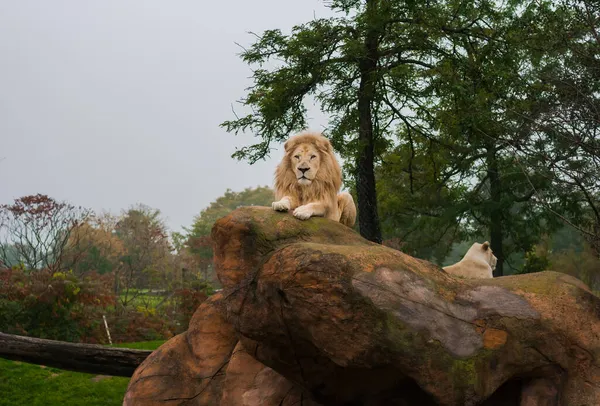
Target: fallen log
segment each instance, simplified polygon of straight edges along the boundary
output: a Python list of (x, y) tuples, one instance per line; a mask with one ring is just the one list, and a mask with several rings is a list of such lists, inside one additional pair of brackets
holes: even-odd
[(107, 347), (100, 345), (74, 343), (43, 339), (0, 333), (0, 357), (11, 360), (43, 365), (78, 372), (118, 376), (130, 377), (138, 366), (150, 355), (153, 351)]

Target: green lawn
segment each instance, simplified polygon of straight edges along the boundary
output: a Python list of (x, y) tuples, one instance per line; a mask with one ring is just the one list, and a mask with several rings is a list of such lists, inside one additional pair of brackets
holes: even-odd
[[(133, 306), (146, 308), (146, 307), (151, 309), (154, 308), (164, 300), (164, 296), (147, 294), (147, 290), (134, 290), (129, 292), (128, 301), (128, 306)], [(124, 301), (126, 297), (123, 292), (120, 296), (120, 300)]]
[[(108, 377), (67, 371), (30, 364), (5, 360), (0, 358), (0, 406), (16, 406), (20, 405), (37, 406), (101, 406), (122, 405), (123, 398), (129, 379), (121, 377)], [(115, 347), (122, 347), (154, 350), (165, 341), (151, 341), (126, 344), (116, 344)]]

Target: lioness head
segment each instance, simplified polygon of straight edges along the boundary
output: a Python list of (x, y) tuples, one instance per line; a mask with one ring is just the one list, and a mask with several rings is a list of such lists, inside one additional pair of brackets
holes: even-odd
[(480, 245), (479, 249), (480, 249), (486, 261), (494, 271), (497, 263), (497, 259), (493, 253), (489, 243), (488, 241), (487, 241), (482, 244), (477, 243), (475, 244)]
[[(332, 179), (341, 178), (341, 174), (333, 153), (331, 145), (328, 139), (319, 134), (311, 133), (302, 133), (289, 139), (284, 145), (285, 152), (284, 163), (287, 168), (294, 174), (296, 183), (302, 186), (310, 186), (315, 180)], [(339, 183), (337, 180), (333, 183)]]

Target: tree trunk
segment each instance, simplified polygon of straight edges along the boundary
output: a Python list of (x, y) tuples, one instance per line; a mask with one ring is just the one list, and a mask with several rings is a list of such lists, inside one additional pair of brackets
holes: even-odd
[(496, 268), (493, 273), (494, 277), (503, 276), (503, 264), (504, 260), (503, 247), (503, 236), (502, 223), (503, 219), (501, 201), (502, 194), (500, 176), (497, 159), (494, 146), (490, 146), (488, 150), (487, 165), (488, 176), (490, 181), (490, 197), (491, 201), (490, 222), (490, 245), (493, 252), (497, 259)]
[(150, 355), (153, 351), (106, 347), (99, 345), (71, 343), (52, 340), (34, 338), (0, 333), (0, 357), (7, 359), (49, 366), (72, 371), (88, 373), (130, 377), (138, 366)]
[[(358, 97), (359, 127), (359, 144), (356, 161), (356, 181), (360, 234), (365, 238), (373, 242), (382, 243), (382, 238), (378, 215), (376, 188), (374, 169), (374, 143), (372, 105), (375, 93), (375, 76), (377, 68), (378, 52), (378, 32), (373, 28), (369, 28), (366, 35), (365, 46), (366, 56), (359, 61), (360, 81)], [(371, 19), (377, 11), (377, 0), (367, 0), (367, 17)]]

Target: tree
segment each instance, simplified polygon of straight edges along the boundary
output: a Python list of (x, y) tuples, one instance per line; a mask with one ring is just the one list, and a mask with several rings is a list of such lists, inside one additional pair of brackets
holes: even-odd
[(532, 64), (540, 79), (540, 97), (546, 105), (541, 115), (528, 116), (536, 133), (538, 142), (518, 146), (518, 152), (527, 157), (536, 157), (539, 164), (538, 170), (544, 173), (553, 186), (547, 191), (536, 190), (535, 197), (537, 202), (562, 221), (578, 230), (586, 239), (600, 259), (600, 183), (598, 179), (600, 167), (600, 4), (587, 0), (564, 0), (557, 3), (556, 8), (546, 13), (545, 20), (553, 22), (555, 29), (545, 30), (527, 44), (532, 56)]
[[(374, 166), (380, 154), (387, 149), (396, 124), (410, 121), (424, 107), (420, 98), (424, 83), (416, 77), (430, 71), (439, 55), (439, 43), (444, 33), (459, 29), (453, 27), (452, 14), (447, 14), (448, 22), (441, 17), (442, 2), (396, 2), (381, 0), (334, 0), (327, 5), (337, 13), (334, 17), (317, 19), (293, 28), (290, 35), (283, 34), (281, 30), (269, 30), (257, 36), (258, 40), (242, 53), (242, 60), (257, 68), (253, 71), (254, 85), (241, 103), (250, 109), (252, 113), (221, 124), (229, 131), (237, 133), (248, 129), (261, 138), (259, 143), (239, 150), (232, 156), (254, 162), (268, 155), (272, 142), (281, 141), (291, 133), (306, 127), (306, 101), (312, 97), (331, 118), (327, 131), (335, 148), (349, 161), (347, 167), (352, 170), (357, 193), (360, 232), (368, 240), (382, 242), (377, 206)], [(452, 11), (459, 13), (462, 6), (457, 3)], [(269, 69), (266, 64), (276, 61)]]
[[(523, 28), (534, 23), (539, 12), (535, 5), (524, 2), (525, 11), (519, 12), (515, 5), (507, 3), (500, 5), (494, 2), (479, 2), (465, 7), (465, 13), (471, 15), (479, 35), (458, 38), (447, 48), (447, 55), (439, 65), (432, 84), (436, 97), (431, 117), (439, 123), (437, 138), (447, 149), (453, 150), (450, 163), (452, 176), (447, 183), (463, 189), (459, 202), (463, 209), (458, 213), (465, 221), (464, 226), (471, 235), (486, 238), (488, 232), (492, 250), (498, 259), (495, 276), (501, 276), (504, 271), (504, 262), (511, 253), (528, 251), (550, 223), (544, 219), (544, 211), (529, 203), (536, 189), (543, 190), (549, 183), (538, 173), (531, 170), (537, 162), (516, 161), (512, 146), (530, 143), (534, 135), (528, 116), (537, 114), (535, 87), (537, 79), (529, 70), (522, 68), (527, 59), (522, 42), (527, 33)], [(519, 167), (524, 166), (525, 174)]]
[(0, 239), (0, 261), (6, 265), (15, 263), (15, 258), (29, 270), (49, 269), (52, 273), (71, 269), (79, 259), (81, 252), (75, 252), (68, 242), (74, 241), (73, 231), (87, 220), (91, 214), (90, 210), (81, 207), (77, 207), (65, 202), (60, 202), (46, 195), (38, 194), (16, 198), (13, 204), (0, 206)]
[(192, 227), (192, 234), (198, 236), (209, 236), (211, 232), (214, 222), (239, 207), (246, 206), (266, 206), (270, 207), (274, 199), (274, 191), (267, 186), (260, 186), (255, 188), (247, 188), (240, 192), (236, 192), (229, 189), (225, 191), (224, 195), (219, 197), (214, 201), (197, 216)]
[(528, 273), (549, 270), (564, 273), (576, 277), (588, 285), (597, 294), (600, 290), (600, 259), (595, 251), (581, 232), (572, 226), (565, 225), (550, 235), (544, 235), (539, 243), (526, 255), (524, 268), (517, 273)]
[(19, 266), (21, 263), (18, 249), (14, 246), (10, 244), (7, 244), (1, 247), (2, 252), (0, 256), (0, 268), (11, 268), (15, 266)]
[[(241, 57), (254, 67), (254, 84), (241, 102), (251, 113), (222, 124), (230, 132), (250, 130), (261, 138), (259, 142), (236, 152), (233, 156), (254, 161), (269, 154), (270, 144), (305, 126), (306, 102), (311, 96), (331, 119), (327, 130), (336, 150), (347, 160), (346, 168), (352, 169), (359, 209), (360, 234), (374, 241), (381, 241), (377, 204), (374, 168), (386, 166), (382, 158), (393, 148), (399, 148), (404, 161), (401, 166), (408, 175), (403, 184), (414, 195), (415, 178), (413, 163), (424, 171), (423, 157), (428, 157), (427, 169), (438, 173), (422, 178), (434, 181), (422, 191), (444, 188), (452, 197), (454, 207), (436, 220), (437, 228), (455, 234), (458, 222), (462, 231), (471, 238), (488, 238), (498, 259), (496, 275), (503, 275), (504, 261), (514, 253), (529, 251), (542, 234), (558, 226), (557, 220), (549, 215), (549, 207), (570, 201), (567, 188), (557, 188), (544, 163), (547, 153), (523, 153), (527, 149), (537, 149), (550, 140), (535, 123), (544, 117), (555, 116), (545, 92), (550, 91), (539, 66), (551, 65), (552, 57), (560, 53), (572, 55), (582, 37), (573, 33), (569, 8), (577, 3), (587, 24), (589, 40), (597, 38), (589, 28), (597, 10), (590, 1), (564, 0), (562, 7), (551, 1), (513, 1), (500, 3), (489, 0), (470, 2), (429, 1), (425, 3), (376, 0), (339, 1), (329, 4), (338, 15), (296, 26), (288, 36), (277, 30), (266, 31)], [(411, 196), (410, 201), (419, 209), (430, 212), (437, 196), (422, 192), (420, 197)], [(563, 148), (562, 157), (575, 167), (579, 167), (577, 152)], [(550, 41), (558, 46), (542, 43), (548, 32), (562, 32), (564, 42)], [(596, 216), (594, 199), (584, 195), (587, 216)], [(586, 178), (591, 182), (594, 166), (589, 164)], [(598, 58), (591, 58), (588, 51), (587, 64), (594, 67)], [(572, 207), (559, 207), (555, 213), (568, 212)], [(390, 220), (386, 218), (383, 226), (389, 230)]]
[(125, 307), (141, 295), (141, 289), (159, 286), (165, 287), (169, 281), (171, 250), (166, 226), (162, 220), (160, 211), (140, 204), (132, 207), (123, 214), (115, 226), (115, 234), (123, 244), (123, 254), (120, 259), (121, 265), (116, 272), (116, 288), (121, 304)]
[(100, 274), (107, 274), (117, 269), (120, 259), (124, 253), (123, 243), (117, 236), (115, 231), (118, 218), (107, 213), (98, 216), (94, 215), (73, 229), (68, 244), (69, 249), (66, 255), (80, 255), (79, 260), (75, 263), (73, 271), (80, 277), (91, 271), (94, 271)]
[[(460, 13), (455, 14), (457, 24), (470, 27), (468, 31), (443, 28), (446, 32), (456, 32), (440, 45), (442, 56), (429, 73), (427, 92), (422, 93), (427, 103), (420, 121), (406, 123), (400, 130), (400, 145), (392, 154), (402, 159), (384, 158), (378, 182), (393, 191), (393, 174), (402, 174), (401, 191), (392, 192), (399, 196), (389, 209), (393, 213), (404, 212), (401, 224), (398, 216), (391, 215), (392, 224), (406, 226), (395, 234), (418, 231), (410, 237), (424, 237), (423, 243), (430, 244), (436, 241), (450, 241), (459, 231), (470, 239), (476, 238), (489, 239), (498, 261), (496, 276), (503, 274), (504, 263), (515, 254), (528, 252), (544, 233), (550, 232), (560, 224), (552, 213), (571, 213), (578, 208), (572, 200), (587, 201), (583, 197), (557, 185), (549, 168), (553, 166), (550, 151), (558, 152), (548, 134), (544, 134), (537, 123), (545, 117), (559, 117), (553, 110), (559, 105), (552, 101), (557, 92), (548, 87), (547, 66), (562, 67), (564, 62), (553, 63), (555, 55), (569, 55), (579, 41), (570, 28), (572, 16), (566, 9), (556, 8), (549, 2), (513, 2), (503, 3), (480, 1), (473, 3), (464, 3)], [(567, 149), (564, 137), (559, 155), (565, 165), (581, 168), (581, 154), (571, 147)], [(562, 42), (547, 39), (549, 33), (561, 33)], [(590, 168), (586, 172), (589, 186), (594, 173)], [(423, 228), (425, 221), (436, 226)]]
[(240, 192), (235, 192), (228, 188), (224, 195), (218, 198), (206, 208), (196, 217), (192, 226), (187, 232), (186, 237), (179, 235), (175, 237), (176, 240), (185, 241), (185, 246), (192, 255), (195, 260), (195, 266), (204, 273), (204, 280), (216, 283), (215, 275), (208, 276), (211, 267), (213, 254), (212, 243), (210, 236), (213, 225), (220, 218), (225, 216), (238, 207), (247, 206), (270, 206), (274, 198), (274, 193), (272, 189), (266, 186), (253, 188), (247, 188)]
[(454, 173), (449, 165), (452, 152), (437, 145), (416, 145), (424, 139), (415, 136), (412, 147), (408, 144), (404, 144), (383, 156), (381, 165), (376, 168), (378, 197), (384, 244), (403, 251), (415, 257), (434, 260), (441, 264), (449, 253), (453, 245), (466, 237), (464, 222), (466, 203), (459, 200), (465, 191), (464, 186), (451, 184), (450, 180)]

